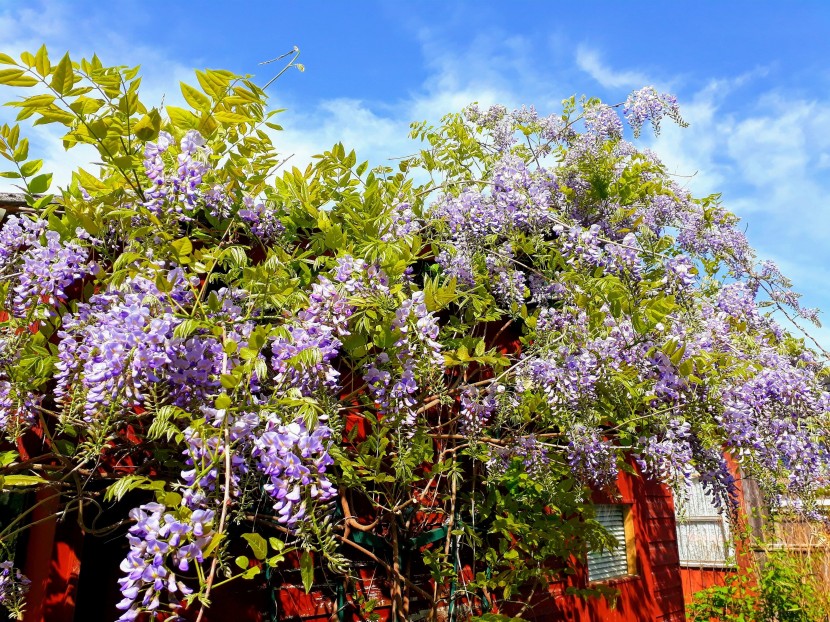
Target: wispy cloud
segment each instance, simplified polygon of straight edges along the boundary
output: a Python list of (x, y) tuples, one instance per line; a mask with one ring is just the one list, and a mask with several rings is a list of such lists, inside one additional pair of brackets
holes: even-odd
[[(533, 68), (530, 58), (532, 51), (529, 42), (521, 37), (503, 37), (498, 34), (476, 36), (466, 47), (451, 46), (430, 29), (418, 28), (417, 35), (428, 72), (427, 77), (419, 87), (396, 99), (380, 102), (349, 99), (333, 99), (316, 102), (312, 107), (291, 106), (291, 102), (279, 102), (288, 107), (282, 122), (287, 130), (274, 134), (274, 142), (283, 153), (292, 154), (291, 164), (303, 167), (310, 159), (310, 155), (329, 148), (334, 142), (341, 141), (373, 164), (389, 164), (389, 159), (413, 153), (419, 146), (407, 138), (411, 122), (424, 120), (436, 124), (444, 114), (458, 111), (474, 101), (484, 106), (498, 103), (514, 107), (533, 102), (548, 104), (552, 98), (546, 91), (546, 82)], [(555, 102), (563, 96), (557, 93)]]
[(577, 47), (576, 58), (577, 66), (605, 88), (612, 89), (627, 88), (632, 89), (644, 86), (653, 82), (646, 74), (635, 70), (615, 70), (603, 62), (599, 52), (583, 44)]
[[(410, 154), (418, 147), (407, 138), (409, 123), (415, 120), (439, 121), (440, 117), (476, 100), (483, 105), (501, 103), (511, 107), (533, 103), (544, 113), (556, 111), (563, 96), (601, 90), (619, 93), (648, 84), (678, 93), (689, 128), (681, 129), (666, 123), (659, 138), (644, 141), (662, 157), (670, 171), (697, 196), (722, 191), (726, 207), (744, 217), (750, 240), (763, 256), (778, 258), (792, 276), (807, 305), (830, 309), (825, 266), (830, 266), (830, 248), (824, 241), (830, 226), (830, 97), (822, 94), (812, 97), (781, 92), (769, 81), (768, 70), (762, 66), (738, 75), (707, 79), (694, 85), (693, 75), (676, 78), (658, 66), (626, 66), (607, 60), (602, 49), (586, 45), (540, 46), (534, 39), (508, 32), (482, 31), (464, 43), (451, 35), (420, 26), (412, 31), (421, 48), (426, 78), (405, 93), (390, 94), (382, 100), (332, 98), (312, 101), (280, 92), (275, 105), (289, 109), (280, 120), (287, 130), (274, 134), (275, 143), (283, 155), (294, 154), (288, 165), (305, 166), (313, 156), (340, 140), (373, 164), (389, 164), (388, 158)], [(143, 64), (142, 99), (151, 104), (180, 102), (177, 80), (191, 80), (191, 59), (171, 57), (170, 52), (130, 41), (107, 21), (105, 11), (97, 11), (83, 23), (72, 13), (70, 0), (27, 8), (22, 5), (0, 5), (0, 35), (4, 51), (35, 50), (43, 40), (56, 55), (70, 48), (74, 57), (98, 52), (105, 62)], [(64, 151), (57, 131), (50, 126), (28, 129), (33, 151), (46, 159), (45, 167), (56, 172), (56, 183), (67, 183), (71, 169), (94, 158), (89, 150)], [(0, 123), (14, 113), (0, 108)], [(821, 338), (830, 346), (829, 330)]]
[[(178, 88), (178, 80), (193, 81), (192, 69), (156, 48), (131, 42), (121, 35), (105, 12), (93, 12), (80, 21), (74, 13), (71, 2), (51, 1), (29, 6), (17, 4), (0, 6), (0, 39), (3, 43), (2, 51), (13, 56), (25, 51), (35, 52), (42, 44), (46, 45), (54, 64), (67, 51), (71, 52), (73, 61), (97, 53), (105, 64), (142, 65), (142, 98), (148, 105), (169, 104), (181, 104), (182, 98)], [(90, 169), (89, 164), (98, 160), (97, 152), (91, 146), (81, 145), (67, 151), (63, 148), (61, 126), (51, 125), (32, 127), (24, 120), (21, 133), (31, 139), (30, 157), (42, 158), (44, 162), (43, 170), (53, 173), (53, 190), (70, 182), (72, 172), (80, 166)], [(0, 123), (14, 123), (16, 109), (0, 108)], [(23, 94), (2, 87), (0, 99), (10, 99)], [(9, 180), (0, 180), (0, 190), (16, 190)]]

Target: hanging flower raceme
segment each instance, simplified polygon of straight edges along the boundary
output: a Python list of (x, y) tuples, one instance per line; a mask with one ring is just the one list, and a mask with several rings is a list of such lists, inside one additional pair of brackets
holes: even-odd
[(21, 613), (23, 609), (24, 599), (32, 582), (17, 568), (15, 568), (12, 561), (4, 561), (0, 563), (0, 606), (4, 607), (11, 615), (13, 619), (19, 619)]
[(505, 387), (497, 383), (489, 385), (485, 391), (473, 386), (467, 386), (462, 389), (460, 395), (460, 433), (473, 437), (480, 436), (498, 407), (498, 395), (505, 391)]
[(206, 212), (215, 218), (223, 218), (229, 214), (229, 200), (220, 188), (203, 188), (203, 181), (210, 169), (208, 162), (204, 139), (197, 130), (189, 130), (182, 138), (178, 146), (179, 150), (170, 166), (165, 161), (165, 154), (170, 153), (175, 141), (169, 133), (162, 131), (155, 142), (147, 143), (144, 153), (145, 172), (152, 185), (144, 193), (144, 206), (157, 216), (172, 215), (181, 222), (190, 222), (198, 210), (204, 208)]
[(654, 87), (648, 86), (631, 93), (625, 103), (624, 110), (625, 117), (634, 131), (635, 135), (639, 135), (642, 127), (647, 121), (651, 122), (655, 133), (659, 133), (660, 123), (664, 116), (668, 116), (681, 125), (685, 125), (681, 118), (677, 99), (671, 95), (658, 93)]
[(277, 521), (292, 530), (311, 512), (314, 504), (326, 502), (336, 496), (336, 490), (326, 475), (327, 468), (334, 463), (328, 452), (332, 430), (320, 424), (311, 432), (300, 418), (288, 424), (279, 423), (279, 419), (272, 415), (266, 423), (265, 430), (256, 440), (253, 455), (257, 460), (257, 467), (267, 478), (264, 491), (273, 498)]
[(89, 250), (80, 242), (93, 241), (83, 229), (79, 229), (74, 240), (62, 240), (58, 231), (48, 230), (48, 222), (12, 215), (0, 227), (0, 274), (8, 277), (10, 286), (8, 296), (9, 307), (16, 317), (26, 317), (32, 310), (36, 310), (36, 316), (42, 319), (54, 315), (56, 305), (66, 301), (66, 291), (69, 286), (89, 275), (96, 274), (99, 269), (97, 264), (90, 260)]
[(385, 351), (377, 356), (374, 362), (368, 365), (363, 377), (381, 414), (391, 416), (395, 422), (401, 424), (408, 434), (412, 434), (418, 418), (417, 399), (418, 391), (423, 387), (423, 383), (443, 371), (444, 361), (441, 351), (441, 345), (438, 341), (439, 329), (436, 319), (426, 308), (423, 292), (415, 292), (410, 298), (403, 301), (395, 312), (391, 327), (397, 339), (394, 344), (394, 358)]
[(170, 271), (165, 278), (171, 291), (161, 292), (153, 281), (138, 276), (121, 286), (91, 297), (89, 303), (80, 303), (77, 313), (65, 315), (58, 352), (56, 396), (70, 405), (76, 395), (84, 395), (83, 416), (88, 420), (112, 407), (123, 408), (141, 404), (150, 385), (161, 381), (171, 360), (171, 342), (174, 330), (180, 322), (173, 314), (173, 306), (184, 304), (192, 298), (187, 279), (180, 269)]
[(819, 488), (828, 476), (828, 448), (814, 428), (816, 415), (823, 417), (830, 415), (830, 395), (816, 384), (816, 379), (807, 369), (799, 368), (782, 355), (767, 350), (760, 360), (763, 366), (759, 372), (744, 382), (737, 382), (727, 389), (724, 398), (724, 412), (719, 418), (728, 436), (728, 443), (741, 459), (751, 459), (769, 475), (787, 473), (786, 488), (793, 493), (802, 493)]
[(148, 503), (130, 511), (130, 517), (136, 522), (129, 530), (130, 551), (119, 567), (126, 575), (118, 580), (123, 598), (117, 606), (123, 613), (117, 620), (124, 621), (135, 620), (142, 610), (155, 611), (164, 603), (174, 607), (179, 606), (184, 596), (191, 594), (193, 590), (180, 579), (176, 572), (188, 572), (192, 563), (203, 563), (205, 549), (212, 539), (215, 515), (212, 510), (196, 510), (186, 516), (179, 516), (166, 512), (164, 504)]
[[(97, 112), (107, 129), (99, 176), (81, 170), (53, 207), (27, 196), (38, 217), (8, 216), (0, 229), (0, 428), (22, 453), (3, 452), (3, 478), (42, 460), (25, 482), (77, 480), (99, 499), (101, 473), (114, 478), (103, 500), (138, 498), (127, 520), (129, 551), (121, 566), (121, 620), (139, 619), (145, 611), (176, 615), (213, 598), (212, 588), (300, 554), (302, 582), (314, 581), (309, 560), (345, 574), (356, 531), (423, 555), (439, 592), (433, 608), (452, 600), (452, 555), (468, 560), (478, 579), (464, 596), (475, 614), (486, 588), (495, 611), (505, 583), (559, 580), (574, 550), (601, 539), (589, 520), (574, 526), (595, 489), (612, 493), (623, 466), (635, 460), (641, 476), (682, 488), (696, 475), (722, 510), (732, 510), (737, 495), (724, 450), (770, 494), (792, 495), (805, 503), (828, 481), (830, 399), (822, 382), (827, 370), (763, 310), (767, 303), (813, 320), (774, 265), (758, 266), (735, 217), (711, 198), (696, 200), (675, 181), (655, 155), (624, 139), (670, 118), (682, 124), (675, 99), (648, 86), (616, 106), (573, 98), (562, 115), (541, 116), (534, 108), (470, 107), (435, 129), (416, 123), (412, 130), (429, 143), (395, 170), (368, 167), (338, 145), (303, 171), (283, 172), (270, 139), (263, 92), (246, 78), (209, 70), (182, 93), (195, 112), (169, 107), (170, 120), (135, 100), (134, 88)], [(61, 64), (75, 89), (86, 88), (87, 75), (116, 76), (137, 85), (126, 69), (100, 71), (96, 60)], [(6, 563), (0, 572), (0, 603), (17, 600), (26, 580)], [(442, 541), (417, 544), (434, 517), (455, 524)], [(90, 105), (85, 98), (65, 111), (74, 118), (68, 138), (77, 137)], [(16, 130), (0, 127), (0, 151), (15, 149)], [(70, 505), (88, 494), (73, 487), (60, 495)], [(21, 450), (48, 444), (46, 460)], [(388, 570), (389, 586), (404, 587), (395, 567)], [(246, 545), (262, 564), (248, 562)]]
[(568, 438), (567, 461), (577, 479), (584, 484), (599, 489), (607, 487), (615, 482), (618, 474), (616, 450), (611, 443), (601, 437), (600, 432), (595, 428), (591, 428), (583, 424), (576, 424), (567, 433)]

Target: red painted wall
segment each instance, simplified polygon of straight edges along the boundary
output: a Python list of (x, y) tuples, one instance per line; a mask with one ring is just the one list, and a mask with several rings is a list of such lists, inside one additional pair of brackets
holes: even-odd
[(587, 567), (582, 567), (579, 572), (569, 583), (551, 585), (551, 593), (557, 595), (552, 603), (542, 603), (536, 612), (535, 620), (585, 622), (684, 622), (685, 608), (678, 559), (673, 499), (670, 491), (665, 485), (621, 473), (617, 480), (620, 496), (614, 500), (596, 494), (594, 500), (599, 503), (622, 503), (630, 506), (635, 535), (637, 575), (604, 583), (620, 591), (614, 607), (602, 598), (583, 599), (563, 593), (567, 586), (587, 587)]
[[(737, 568), (710, 568), (681, 566), (680, 571), (685, 602), (691, 602), (695, 593), (711, 586), (724, 586), (727, 574), (734, 572), (751, 572), (749, 554), (741, 554), (748, 552), (740, 550), (743, 545), (739, 544), (737, 559), (738, 563)], [(740, 469), (736, 461), (728, 454), (724, 454), (728, 467), (736, 482), (739, 512), (737, 529), (742, 529), (746, 526), (747, 517), (753, 510), (744, 494), (744, 487)]]
[[(612, 499), (596, 494), (594, 500), (599, 503), (622, 503), (630, 506), (635, 535), (637, 575), (604, 583), (620, 592), (614, 607), (602, 598), (583, 599), (563, 593), (568, 586), (587, 587), (587, 566), (577, 562), (577, 574), (568, 581), (551, 585), (548, 594), (533, 598), (539, 604), (525, 614), (528, 619), (555, 622), (684, 622), (684, 587), (697, 588), (716, 579), (679, 569), (672, 494), (666, 486), (622, 473), (618, 479), (619, 497)], [(120, 599), (117, 588), (118, 564), (126, 552), (126, 539), (119, 535), (105, 538), (83, 537), (74, 521), (56, 525), (46, 522), (30, 541), (26, 567), (36, 580), (25, 622), (63, 622), (113, 619), (118, 616), (113, 605)], [(307, 596), (302, 589), (298, 571), (289, 569), (280, 573), (274, 582), (279, 588), (275, 593), (280, 620), (329, 621), (337, 609), (336, 599), (330, 587), (322, 585), (325, 578)], [(238, 581), (216, 590), (206, 621), (262, 622), (271, 597), (263, 582)], [(367, 563), (362, 572), (362, 593), (377, 600), (376, 613), (385, 621), (389, 613), (388, 589), (381, 578), (385, 572)], [(413, 603), (410, 611), (419, 611), (418, 603)]]

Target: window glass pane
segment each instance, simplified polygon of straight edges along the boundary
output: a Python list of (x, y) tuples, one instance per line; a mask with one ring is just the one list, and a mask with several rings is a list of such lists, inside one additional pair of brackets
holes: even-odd
[(677, 505), (677, 536), (680, 564), (690, 566), (702, 565), (706, 566), (725, 567), (731, 554), (729, 524), (725, 517), (721, 515), (706, 493), (702, 484), (696, 477), (687, 491), (687, 497)]
[(617, 540), (618, 546), (612, 550), (589, 552), (588, 557), (588, 573), (589, 581), (598, 581), (627, 576), (628, 572), (628, 560), (626, 551), (625, 522), (624, 506), (618, 505), (598, 505), (596, 509), (598, 522)]
[(728, 555), (722, 521), (715, 522), (694, 522), (678, 523), (678, 543), (680, 563), (690, 564), (697, 563), (709, 565), (722, 565), (726, 562)]

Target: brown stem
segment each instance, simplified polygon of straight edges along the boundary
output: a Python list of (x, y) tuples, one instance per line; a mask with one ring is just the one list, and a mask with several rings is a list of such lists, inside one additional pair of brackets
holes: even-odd
[[(452, 539), (452, 531), (454, 524), (457, 493), (457, 478), (453, 476), (451, 480), (450, 510), (446, 528), (447, 534), (444, 546), (444, 554), (445, 560), (449, 558)], [(433, 607), (431, 609), (429, 617), (430, 621), (437, 619), (437, 611), (435, 605), (437, 600), (438, 582), (436, 581), (434, 591), (435, 595)]]
[(353, 528), (363, 532), (371, 531), (379, 524), (379, 518), (368, 525), (365, 525), (358, 522), (351, 512), (350, 507), (345, 495), (345, 491), (342, 488), (340, 492), (341, 505), (345, 517), (344, 521), (347, 529), (345, 533), (347, 538), (349, 528)]
[(393, 564), (392, 563), (391, 591), (390, 595), (391, 599), (391, 621), (396, 622), (402, 614), (400, 604), (400, 582), (397, 576), (402, 576), (400, 570), (398, 532), (396, 518), (392, 516), (390, 527)]
[[(231, 444), (230, 439), (228, 422), (228, 415), (227, 411), (223, 420), (224, 443), (225, 485), (222, 507), (218, 529), (218, 534), (224, 533), (229, 508), (231, 504), (232, 474)], [(202, 622), (205, 611), (205, 602), (209, 602), (209, 596), (214, 582), (219, 559), (219, 551), (215, 550), (214, 555), (206, 582), (204, 600), (201, 605), (195, 622)], [(223, 373), (227, 372), (227, 353), (223, 357)]]
[[(368, 550), (351, 540), (345, 538), (339, 534), (334, 534), (334, 537), (344, 544), (346, 544), (365, 555), (391, 573), (396, 572), (393, 567), (379, 558)], [(430, 594), (412, 582), (398, 571), (397, 579), (409, 587), (432, 604), (433, 600)]]
[(430, 401), (425, 404), (419, 408), (416, 412), (416, 414), (420, 414), (424, 413), (428, 411), (434, 407), (440, 404), (440, 400), (437, 399)]
[[(408, 620), (410, 609), (410, 587), (405, 584), (402, 596), (402, 609), (403, 619)], [(411, 576), (411, 569), (412, 561), (411, 556), (407, 556), (406, 563), (404, 570), (404, 574), (407, 576)]]
[(499, 338), (502, 334), (513, 322), (512, 318), (506, 322), (499, 330), (494, 337), (492, 341), (492, 343), (497, 344), (499, 339)]

